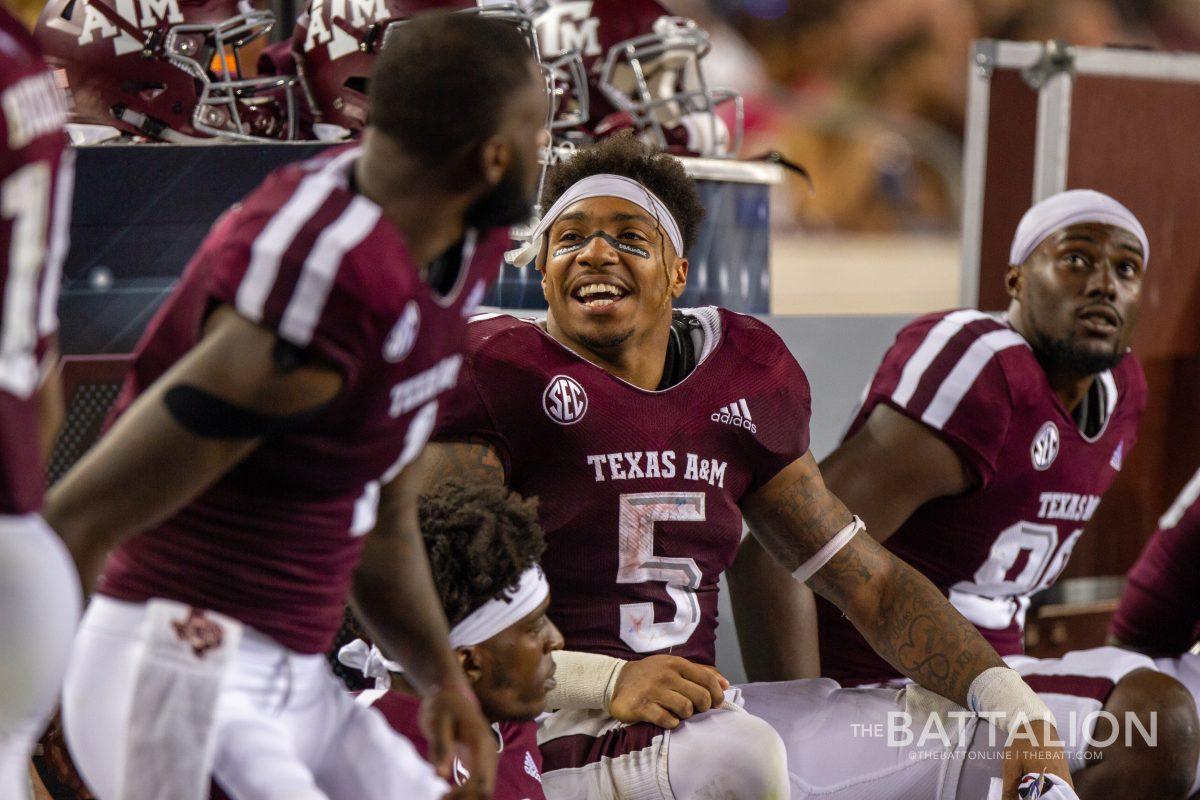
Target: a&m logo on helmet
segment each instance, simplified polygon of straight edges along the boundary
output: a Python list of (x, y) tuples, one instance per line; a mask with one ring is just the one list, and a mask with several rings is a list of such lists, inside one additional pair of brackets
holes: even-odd
[(1047, 421), (1040, 428), (1031, 445), (1031, 457), (1033, 465), (1038, 471), (1043, 471), (1049, 468), (1057, 457), (1060, 446), (1060, 438), (1058, 429), (1052, 421)]
[(593, 0), (567, 0), (548, 4), (535, 20), (539, 47), (547, 56), (555, 56), (576, 50), (587, 56), (599, 56), (602, 51), (599, 39), (600, 18), (592, 16)]
[(584, 388), (573, 378), (563, 375), (556, 375), (547, 386), (543, 393), (542, 399), (545, 412), (554, 421), (563, 425), (571, 425), (582, 419), (587, 409), (588, 400)]
[(384, 0), (313, 0), (308, 10), (308, 26), (303, 48), (306, 53), (318, 46), (328, 45), (328, 56), (332, 61), (359, 50), (359, 40), (334, 21), (342, 20), (356, 31), (390, 18)]
[[(84, 19), (76, 42), (81, 46), (90, 44), (97, 39), (112, 39), (116, 55), (124, 55), (142, 50), (144, 45), (116, 24), (92, 3), (88, 2), (83, 7)], [(116, 0), (113, 4), (119, 16), (134, 27), (146, 30), (153, 30), (164, 20), (172, 25), (184, 23), (184, 17), (180, 10), (178, 0)]]

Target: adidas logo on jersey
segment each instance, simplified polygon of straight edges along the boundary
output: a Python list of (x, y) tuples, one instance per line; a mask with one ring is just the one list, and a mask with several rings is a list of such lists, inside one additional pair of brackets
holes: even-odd
[(753, 423), (751, 414), (745, 399), (743, 398), (726, 406), (711, 415), (710, 419), (715, 422), (730, 424), (736, 427), (740, 427), (748, 430), (753, 434), (757, 434), (757, 425)]
[(541, 783), (542, 779), (537, 766), (530, 752), (526, 750), (524, 762), (524, 770), (530, 777), (534, 778), (537, 782)]

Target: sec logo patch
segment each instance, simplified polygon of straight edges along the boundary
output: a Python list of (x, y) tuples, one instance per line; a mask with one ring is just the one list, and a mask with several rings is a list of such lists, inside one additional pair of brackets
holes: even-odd
[(404, 359), (411, 351), (416, 341), (420, 323), (420, 314), (419, 307), (416, 301), (412, 299), (406, 306), (390, 332), (385, 342), (383, 356), (388, 362), (396, 363)]
[(569, 376), (557, 375), (549, 383), (543, 393), (543, 407), (546, 414), (557, 423), (564, 425), (571, 425), (582, 419), (587, 409), (588, 402), (586, 393), (582, 385)]
[(1060, 444), (1059, 432), (1055, 424), (1051, 421), (1047, 421), (1040, 428), (1031, 445), (1031, 459), (1034, 467), (1039, 471), (1044, 471), (1050, 467), (1058, 455)]

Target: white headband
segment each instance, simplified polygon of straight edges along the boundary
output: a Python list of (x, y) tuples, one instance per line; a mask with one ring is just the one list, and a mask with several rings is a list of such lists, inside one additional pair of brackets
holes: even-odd
[[(549, 595), (549, 585), (540, 567), (534, 566), (522, 573), (516, 588), (503, 597), (489, 600), (451, 628), (449, 638), (451, 647), (457, 649), (479, 644), (491, 638), (526, 617), (539, 607)], [(353, 669), (360, 670), (365, 677), (376, 679), (376, 688), (388, 688), (390, 684), (390, 672), (402, 672), (403, 668), (399, 663), (389, 660), (375, 647), (359, 638), (340, 648), (338, 655), (339, 662)]]
[(663, 202), (646, 187), (634, 180), (614, 174), (595, 174), (582, 179), (567, 189), (544, 215), (534, 228), (527, 243), (522, 247), (506, 253), (506, 259), (515, 266), (524, 266), (534, 261), (541, 247), (543, 237), (552, 225), (567, 207), (581, 200), (605, 196), (626, 200), (640, 207), (649, 214), (661, 225), (679, 257), (683, 255), (683, 241), (678, 223)]
[(1009, 263), (1013, 265), (1021, 265), (1037, 247), (1053, 232), (1069, 226), (1084, 223), (1095, 223), (1111, 225), (1126, 230), (1138, 238), (1143, 250), (1143, 266), (1148, 265), (1150, 252), (1148, 240), (1142, 225), (1131, 211), (1112, 197), (1093, 190), (1080, 189), (1066, 191), (1050, 196), (1031, 207), (1022, 217), (1011, 244)]
[(533, 566), (521, 575), (517, 588), (502, 598), (492, 599), (473, 611), (469, 615), (452, 627), (450, 634), (450, 643), (453, 648), (469, 647), (484, 642), (532, 613), (549, 595), (549, 585), (540, 567)]

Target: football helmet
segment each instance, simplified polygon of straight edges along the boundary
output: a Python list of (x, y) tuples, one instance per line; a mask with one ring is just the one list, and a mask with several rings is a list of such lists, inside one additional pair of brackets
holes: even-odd
[(219, 138), (244, 141), (295, 139), (297, 79), (293, 76), (244, 77), (241, 49), (268, 33), (275, 21), (272, 12), (253, 8), (247, 0), (51, 0), (40, 15), (35, 32), (47, 60), (70, 90), (72, 123), (112, 126), (126, 134), (164, 141), (192, 141)]
[[(641, 136), (673, 154), (732, 158), (740, 147), (743, 128), (742, 100), (738, 92), (709, 86), (701, 63), (711, 48), (707, 33), (692, 20), (670, 15), (656, 0), (538, 0), (532, 8), (543, 63), (559, 65), (558, 79), (566, 85), (559, 91), (569, 111), (578, 96), (586, 97), (582, 124), (572, 127), (564, 122), (554, 125), (561, 138), (579, 143), (603, 138), (631, 128)], [(579, 70), (585, 75), (586, 86), (572, 85), (572, 77)], [(578, 61), (578, 70), (565, 68)]]
[(293, 38), (293, 51), (310, 103), (318, 118), (318, 135), (322, 138), (356, 135), (366, 124), (368, 108), (367, 85), (374, 60), (391, 32), (415, 15), (431, 10), (457, 10), (467, 13), (478, 13), (509, 21), (522, 31), (536, 56), (537, 44), (530, 16), (523, 11), (519, 3), (487, 0), (314, 0), (308, 0), (307, 7), (297, 20)]

